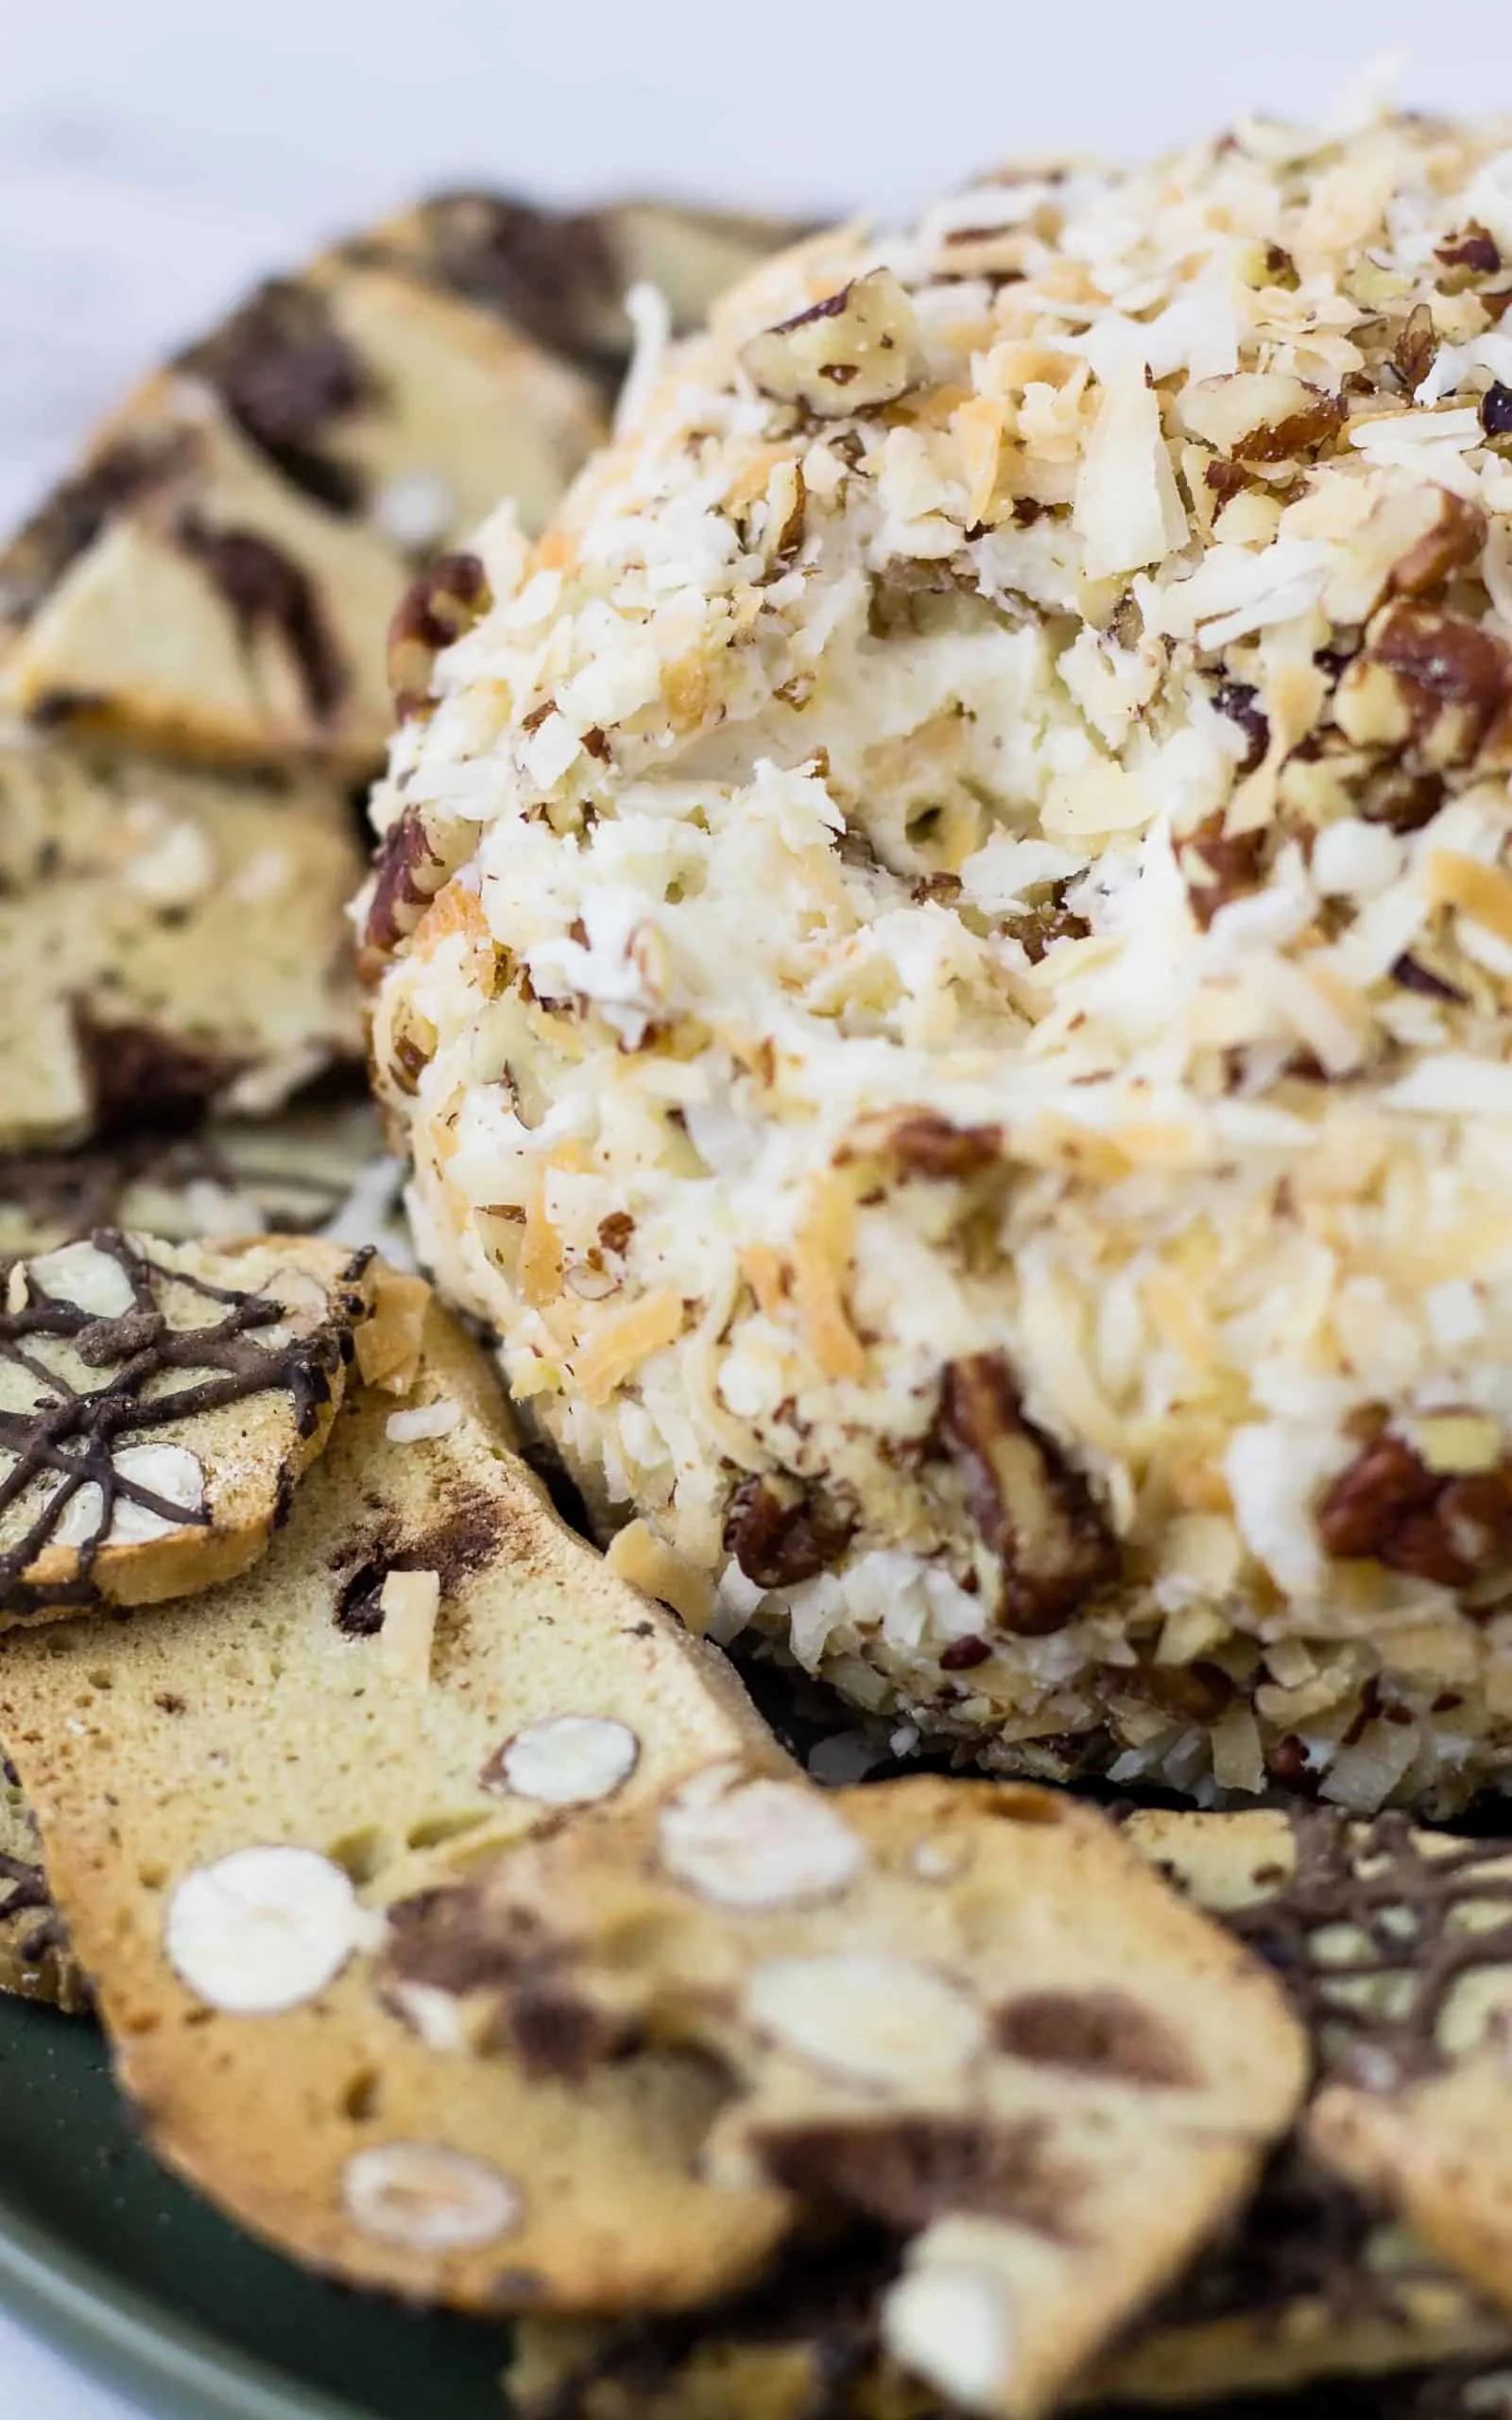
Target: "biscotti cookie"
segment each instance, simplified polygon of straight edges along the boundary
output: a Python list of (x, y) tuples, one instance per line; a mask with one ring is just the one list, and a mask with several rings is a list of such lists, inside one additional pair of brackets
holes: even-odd
[(35, 1809), (53, 1891), (96, 1991), (122, 2082), (162, 2156), (232, 2214), (299, 2259), (345, 2279), (474, 2308), (665, 2308), (737, 2287), (757, 2269), (788, 2220), (779, 2194), (727, 2192), (694, 2180), (693, 2160), (720, 2096), (708, 2072), (665, 2056), (636, 2060), (581, 2088), (544, 2083), (423, 2039), (445, 2010), (412, 1998), (403, 2018), (381, 1990), (374, 1961), (388, 1899), (436, 1884), (478, 1854), (612, 1796), (628, 1810), (731, 1753), (782, 1763), (723, 1659), (613, 1576), (558, 1523), (510, 1446), (503, 1399), (486, 1357), (404, 1280), (399, 1300), (419, 1310), (406, 1362), (391, 1355), (380, 1386), (352, 1391), (278, 1537), (255, 1572), (126, 1627), (94, 1620), (9, 1641), (0, 1660), (0, 1730)]
[(1512, 2307), (1512, 2226), (1507, 2220), (1507, 2133), (1512, 2108), (1503, 2041), (1512, 1998), (1512, 1842), (1415, 1829), (1400, 1813), (1351, 1825), (1332, 1810), (1301, 1807), (1228, 1817), (1144, 1813), (1130, 1819), (1129, 1836), (1268, 1961), (1307, 2016), (1316, 2048), (1318, 2083), (1301, 2131), (1316, 2157), (1390, 2207), (1433, 2252), (1503, 2307)]
[(900, 2371), (880, 2347), (879, 2308), (889, 2256), (886, 2245), (867, 2240), (806, 2252), (739, 2300), (715, 2310), (651, 2321), (600, 2323), (521, 2318), (514, 2327), (505, 2390), (516, 2420), (942, 2420), (949, 2408), (935, 2391)]
[(836, 2206), (900, 2238), (902, 2269), (882, 2298), (881, 2340), (896, 2361), (968, 2409), (1016, 2416), (1042, 2412), (1245, 2199), (1265, 2150), (1284, 2131), (1306, 2080), (1305, 2043), (1272, 1979), (1228, 1937), (1168, 1890), (1101, 1816), (1072, 1799), (1029, 1788), (918, 1778), (833, 1793), (730, 1768), (706, 1773), (644, 1814), (593, 1822), (504, 1859), (458, 1889), (395, 1910), (390, 1971), (401, 1989), (454, 1994), (459, 2031), (547, 2076), (576, 2077), (646, 2043), (697, 2050), (729, 2077), (732, 2092), (704, 2148), (703, 2172), (736, 2190), (779, 2185), (804, 2205)]
[[(1349, 2188), (1315, 2174), (1300, 2189), (1291, 2154), (1280, 2155), (1285, 2174), (1267, 2178), (1228, 2246), (1205, 2255), (1127, 2347), (1074, 2391), (1074, 2405), (1099, 2412), (1174, 2405), (1229, 2412), (1235, 2395), (1283, 2394), (1329, 2377), (1347, 2393), (1367, 2378), (1385, 2395), (1395, 2377), (1506, 2352), (1507, 2326), (1468, 2290), (1385, 2229), (1374, 2229)], [(522, 2420), (935, 2420), (948, 2409), (936, 2394), (903, 2374), (882, 2346), (880, 2316), (888, 2266), (886, 2248), (873, 2242), (816, 2259), (811, 2254), (731, 2306), (680, 2320), (612, 2324), (523, 2319), (516, 2327), (507, 2388)], [(1289, 2404), (1266, 2405), (1281, 2420)]]
[(1382, 2379), (1449, 2360), (1503, 2354), (1512, 2343), (1507, 2316), (1297, 2143), (1279, 2152), (1228, 2238), (1206, 2250), (1160, 2308), (1087, 2385), (1087, 2400), (1116, 2405), (1194, 2404), (1242, 2394), (1282, 2394), (1331, 2380)]
[(372, 1243), (389, 1262), (403, 1250), (398, 1201), (400, 1165), (385, 1153), (379, 1125), (368, 1100), (344, 1095), (301, 1102), (261, 1122), (215, 1120), (182, 1132), (148, 1129), (74, 1151), (10, 1154), (0, 1158), (0, 1255), (43, 1252), (109, 1224), (174, 1241), (222, 1239), (262, 1233), (330, 1235), (350, 1244)]
[(51, 739), (0, 736), (0, 1056), (8, 1073), (0, 1096), (0, 1150), (23, 1150), (187, 1119), (215, 1102), (264, 1113), (332, 1063), (360, 1058), (361, 1033), (345, 907), (360, 867), (348, 803), (337, 787), (311, 778), (250, 780), (110, 759)]
[(534, 527), (605, 427), (596, 389), (493, 317), (391, 270), (336, 258), (317, 262), (302, 277), (266, 287), (162, 374), (149, 378), (100, 430), (84, 460), (0, 557), (0, 687), (14, 711), (181, 754), (264, 764), (311, 754), (363, 773), (379, 758), (387, 723), (384, 631), (413, 563), (509, 495)]
[(8, 1768), (0, 1777), (0, 1994), (50, 2003), (70, 2015), (91, 2008), (93, 1998), (49, 1892), (37, 1828), (12, 1770)]
[(50, 1253), (4, 1264), (0, 1331), (0, 1631), (98, 1605), (143, 1606), (204, 1588), (248, 1567), (286, 1516), (300, 1478), (324, 1446), (372, 1293), (364, 1256), (315, 1239), (265, 1237), (240, 1246), (168, 1245), (104, 1227)]
[(701, 325), (713, 302), (761, 260), (796, 241), (807, 229), (798, 221), (650, 200), (611, 203), (589, 211), (552, 212), (507, 195), (480, 189), (438, 194), (373, 230), (347, 249), (353, 259), (397, 265), (446, 291), (496, 313), (547, 350), (593, 370), (611, 388), (631, 354), (635, 330), (625, 299), (637, 286), (650, 285), (664, 301), (671, 331), (680, 336)]
[(615, 1497), (719, 1585), (723, 1624), (754, 1623), (860, 1702), (1005, 1769), (1258, 1791), (1303, 1774), (1347, 1810), (1463, 1799), (1512, 1761), (1512, 1644), (1487, 1613), (1512, 1576), (1512, 1223), (1508, 1223), (1511, 666), (1503, 537), (1512, 497), (1501, 319), (1512, 249), (1491, 199), (1510, 130), (1407, 115), (1318, 132), (1251, 122), (1150, 167), (1053, 167), (952, 195), (899, 234), (843, 230), (763, 267), (669, 362), (536, 550), (490, 564), (491, 599), (440, 654), (393, 745), (374, 904), (375, 1066), (410, 1140), (440, 1284), (501, 1333), (512, 1385), (575, 1464), (589, 1503)]

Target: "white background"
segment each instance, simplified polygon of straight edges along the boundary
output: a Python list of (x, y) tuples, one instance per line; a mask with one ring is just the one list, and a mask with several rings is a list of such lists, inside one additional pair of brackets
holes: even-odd
[[(245, 279), (429, 182), (504, 182), (556, 198), (606, 195), (631, 185), (805, 208), (860, 200), (888, 208), (1006, 155), (1066, 147), (1126, 154), (1170, 143), (1252, 106), (1314, 112), (1383, 50), (1404, 53), (1403, 96), (1416, 104), (1512, 105), (1512, 31), (1495, 0), (1379, 0), (1366, 12), (1311, 0), (1225, 7), (1211, 0), (0, 0), (0, 520), (17, 514), (131, 370), (194, 327)], [(0, 2322), (0, 2413), (34, 2420), (119, 2420), (122, 2409)]]

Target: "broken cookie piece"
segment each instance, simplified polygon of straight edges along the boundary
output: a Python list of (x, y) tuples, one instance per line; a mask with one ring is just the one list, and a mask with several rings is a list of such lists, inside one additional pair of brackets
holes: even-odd
[(1329, 1808), (1300, 1806), (1231, 1816), (1142, 1813), (1129, 1820), (1129, 1837), (1270, 1963), (1308, 2022), (1316, 2048), (1317, 2083), (1301, 2134), (1325, 2169), (1354, 2183), (1494, 2304), (1510, 2308), (1505, 2136), (1512, 2107), (1504, 2038), (1512, 2008), (1512, 1841), (1418, 1829), (1400, 1812), (1356, 1824)]
[(595, 387), (496, 319), (389, 268), (334, 255), (261, 290), (165, 372), (145, 382), (98, 434), (81, 468), (60, 487), (0, 558), (0, 679), (19, 713), (184, 755), (260, 765), (313, 756), (360, 774), (376, 764), (389, 721), (385, 677), (386, 626), (413, 566), (509, 496), (534, 527), (606, 427)]
[(345, 907), (361, 870), (349, 804), (339, 786), (309, 774), (249, 778), (118, 759), (54, 739), (12, 735), (0, 741), (0, 1049), (8, 1073), (0, 1106), (0, 1151), (30, 1151), (189, 1124), (214, 1106), (263, 1115), (328, 1066), (360, 1058), (361, 1031)]
[(298, 1480), (326, 1443), (357, 1329), (372, 1309), (366, 1256), (310, 1240), (266, 1238), (237, 1247), (169, 1246), (104, 1227), (54, 1252), (4, 1264), (0, 1339), (0, 1628), (58, 1617), (95, 1605), (144, 1606), (211, 1585), (251, 1564), (287, 1513)]
[(67, 2014), (85, 2013), (93, 2004), (90, 1990), (51, 1894), (43, 1864), (40, 1836), (12, 1767), (6, 1765), (0, 1774), (0, 1994), (52, 2004)]
[(702, 1774), (657, 1809), (589, 1820), (396, 1915), (392, 1976), (453, 1996), (459, 2029), (544, 2076), (577, 2077), (646, 2044), (699, 2052), (730, 2078), (731, 2096), (708, 2134), (703, 2172), (734, 2191), (779, 2185), (799, 2208), (838, 2210), (888, 2231), (903, 2248), (882, 2305), (881, 2340), (894, 2361), (966, 2409), (1018, 2416), (1041, 2412), (1241, 2202), (1267, 2148), (1285, 2128), (1306, 2079), (1305, 2044), (1272, 1980), (1239, 1946), (1176, 1897), (1091, 1809), (1037, 1789), (919, 1779), (833, 1793), (734, 1768)]
[(552, 354), (575, 361), (612, 387), (629, 357), (635, 334), (625, 298), (638, 285), (651, 285), (665, 299), (671, 331), (679, 336), (699, 327), (714, 301), (757, 264), (809, 233), (809, 223), (646, 199), (607, 204), (588, 211), (553, 212), (507, 194), (475, 189), (438, 194), (380, 226), (348, 249), (354, 258), (401, 265), (406, 272), (501, 317)]
[(26, 1152), (0, 1157), (0, 1256), (45, 1252), (106, 1224), (177, 1242), (198, 1239), (213, 1242), (262, 1233), (321, 1235), (354, 1247), (372, 1243), (389, 1262), (402, 1253), (398, 1164), (385, 1154), (377, 1120), (365, 1098), (343, 1096), (306, 1100), (261, 1121), (215, 1120), (184, 1130), (146, 1128), (73, 1150)]
[[(786, 2197), (769, 2186), (735, 2192), (695, 2178), (695, 2155), (715, 2115), (719, 2086), (696, 2063), (653, 2051), (581, 2086), (541, 2083), (501, 2058), (469, 2056), (440, 1992), (406, 1988), (377, 1962), (393, 1899), (414, 1900), (538, 1827), (580, 1820), (566, 1801), (607, 1797), (631, 1816), (712, 1761), (739, 1756), (777, 1772), (784, 1763), (722, 1658), (614, 1576), (558, 1521), (511, 1445), (507, 1409), (487, 1359), (426, 1297), (406, 1368), (386, 1350), (383, 1384), (352, 1384), (279, 1533), (255, 1571), (139, 1622), (89, 1619), (8, 1642), (0, 1663), (0, 1729), (34, 1807), (55, 1897), (93, 1979), (121, 2079), (161, 2155), (238, 2220), (294, 2256), (340, 2278), (491, 2314), (518, 2307), (606, 2311), (677, 2308), (740, 2288), (763, 2265), (789, 2221)], [(369, 1337), (391, 1316), (392, 1280), (380, 1271)], [(415, 1281), (398, 1281), (407, 1317)]]

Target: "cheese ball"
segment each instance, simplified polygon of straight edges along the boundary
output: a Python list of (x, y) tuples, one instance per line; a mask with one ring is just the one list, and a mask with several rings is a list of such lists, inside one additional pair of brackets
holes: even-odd
[(1448, 1808), (1512, 1767), (1512, 125), (1379, 116), (1311, 131), (1253, 120), (1155, 167), (1026, 167), (953, 195), (902, 233), (840, 229), (766, 264), (717, 308), (708, 333), (636, 366), (615, 437), (533, 547), (502, 517), (419, 584), (395, 623), (393, 673), (404, 715), (378, 798), (379, 857), (362, 912), (379, 1086), (410, 1153), (420, 1245), (451, 1299), (492, 1327), (514, 1396), (576, 1474), (622, 1568), (721, 1638), (752, 1624), (893, 1732), (1005, 1770), (1250, 1793), (1280, 1782), (1363, 1811), (1391, 1800)]

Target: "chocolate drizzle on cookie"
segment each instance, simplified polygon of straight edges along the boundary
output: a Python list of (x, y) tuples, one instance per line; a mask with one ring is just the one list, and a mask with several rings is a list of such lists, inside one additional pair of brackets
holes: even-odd
[(1402, 2322), (1408, 2311), (1400, 2289), (1418, 2277), (1441, 2275), (1425, 2255), (1417, 2270), (1380, 2268), (1367, 2257), (1378, 2217), (1363, 2194), (1311, 2158), (1293, 2138), (1272, 2158), (1239, 2224), (1226, 2239), (1210, 2247), (1146, 2324), (1151, 2327), (1191, 2327), (1230, 2318), (1280, 2323), (1302, 2302), (1318, 2302), (1338, 2326), (1371, 2321)]
[[(120, 1231), (101, 1227), (89, 1238), (94, 1250), (123, 1272), (131, 1295), (129, 1306), (109, 1317), (39, 1288), (32, 1266), (13, 1261), (0, 1266), (6, 1299), (0, 1313), (0, 1360), (38, 1390), (30, 1409), (0, 1409), (0, 1447), (10, 1462), (0, 1481), (0, 1517), (43, 1491), (21, 1535), (0, 1554), (0, 1608), (14, 1614), (98, 1601), (92, 1569), (120, 1504), (135, 1505), (174, 1529), (209, 1526), (211, 1511), (168, 1499), (119, 1468), (115, 1452), (125, 1443), (150, 1439), (154, 1431), (271, 1391), (290, 1395), (298, 1435), (307, 1437), (330, 1393), (330, 1374), (341, 1348), (331, 1326), (275, 1343), (261, 1341), (254, 1331), (278, 1325), (288, 1314), (273, 1296), (228, 1289), (156, 1261)], [(39, 1586), (28, 1576), (81, 1489), (98, 1490), (93, 1529), (76, 1547), (73, 1573)], [(170, 1326), (161, 1298), (170, 1288), (189, 1292), (208, 1306), (203, 1325)], [(108, 1374), (98, 1387), (76, 1385), (60, 1364), (71, 1360)], [(165, 1384), (177, 1373), (186, 1374), (183, 1385)]]
[(360, 511), (364, 499), (363, 476), (355, 464), (334, 458), (325, 442), (334, 424), (371, 400), (369, 371), (337, 326), (328, 297), (315, 287), (280, 278), (266, 282), (215, 333), (180, 355), (178, 366), (202, 377), (214, 388), (240, 430), (283, 476), (318, 503), (345, 517)]
[(214, 1186), (233, 1194), (257, 1211), (252, 1224), (287, 1234), (313, 1234), (337, 1214), (351, 1188), (351, 1177), (331, 1177), (291, 1161), (286, 1167), (271, 1160), (242, 1168), (221, 1136), (209, 1130), (188, 1134), (138, 1132), (105, 1149), (9, 1155), (0, 1160), (0, 1206), (19, 1211), (28, 1232), (46, 1238), (47, 1246), (88, 1236), (97, 1227), (116, 1224), (133, 1187), (149, 1184), (160, 1192), (185, 1193), (191, 1186)]
[[(1445, 2012), (1457, 1983), (1469, 1973), (1512, 1964), (1512, 1842), (1424, 1833), (1401, 1812), (1388, 1812), (1361, 1826), (1333, 1810), (1314, 1806), (1291, 1811), (1297, 1856), (1295, 1875), (1279, 1880), (1275, 1894), (1225, 1912), (1225, 1922), (1275, 1970), (1313, 2034), (1323, 2072), (1370, 2089), (1392, 2090), (1443, 2068), (1447, 2058), (1441, 2036)], [(1485, 1921), (1499, 1907), (1505, 1915)]]
[(317, 723), (331, 719), (349, 687), (349, 674), (331, 631), (313, 579), (292, 557), (261, 534), (246, 528), (213, 528), (190, 511), (179, 523), (178, 541), (184, 552), (201, 563), (236, 620), (243, 645), (249, 648), (265, 626), (275, 631), (285, 645), (300, 676), (308, 711)]

